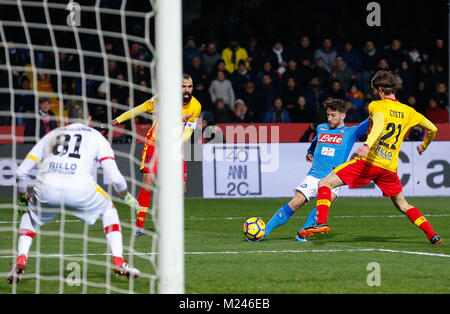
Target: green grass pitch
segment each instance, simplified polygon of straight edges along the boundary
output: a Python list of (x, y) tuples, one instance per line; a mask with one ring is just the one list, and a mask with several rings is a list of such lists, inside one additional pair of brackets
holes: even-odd
[[(304, 243), (294, 241), (295, 234), (315, 204), (308, 204), (295, 213), (286, 224), (273, 231), (267, 240), (251, 243), (244, 238), (241, 226), (248, 217), (257, 216), (267, 222), (279, 207), (285, 204), (289, 199), (204, 199), (190, 198), (185, 200), (185, 292), (191, 294), (304, 294), (328, 293), (339, 294), (355, 293), (360, 294), (417, 294), (450, 293), (450, 197), (410, 197), (407, 201), (419, 208), (444, 241), (440, 246), (431, 245), (423, 232), (410, 222), (407, 217), (396, 210), (388, 198), (349, 198), (341, 197), (331, 206), (329, 219), (330, 233), (323, 235), (315, 235)], [(12, 225), (12, 210), (4, 208), (0, 210), (0, 267), (0, 294), (12, 293), (12, 287), (6, 283), (6, 275), (11, 267), (12, 233), (5, 230)], [(52, 257), (41, 258), (40, 269), (40, 293), (58, 293), (61, 284), (59, 280), (45, 280), (59, 275), (60, 258)], [(89, 264), (85, 276), (89, 282), (105, 283), (106, 278), (117, 289), (129, 290), (129, 281), (125, 278), (106, 275), (105, 266)], [(72, 258), (77, 257), (82, 261), (83, 243), (81, 239), (66, 238), (64, 242), (64, 277), (70, 276), (71, 270), (66, 268)], [(40, 240), (40, 249), (43, 253), (59, 255), (60, 237), (41, 235)], [(87, 248), (89, 260), (105, 262), (107, 250), (104, 243), (89, 242)], [(36, 293), (36, 278), (23, 279), (17, 287), (16, 293)], [(64, 231), (69, 234), (82, 233), (84, 225), (72, 217), (67, 217)], [(134, 248), (139, 252), (150, 252), (152, 237), (147, 236), (135, 239)], [(136, 293), (149, 293), (149, 279), (143, 278), (134, 280), (132, 289)], [(154, 273), (152, 265), (147, 260), (134, 256), (134, 265), (144, 272)], [(100, 218), (96, 224), (89, 228), (89, 237), (104, 239)], [(119, 214), (124, 225), (131, 223), (130, 211), (125, 206), (118, 204)], [(83, 293), (83, 287), (62, 283), (65, 293)], [(59, 231), (60, 225), (57, 221), (43, 226), (42, 231)], [(84, 292), (91, 293), (106, 293), (105, 289), (91, 284)], [(27, 274), (36, 272), (36, 257), (30, 257)], [(130, 245), (130, 228), (125, 226), (123, 230), (124, 245)], [(37, 241), (32, 246), (30, 254), (35, 256)]]

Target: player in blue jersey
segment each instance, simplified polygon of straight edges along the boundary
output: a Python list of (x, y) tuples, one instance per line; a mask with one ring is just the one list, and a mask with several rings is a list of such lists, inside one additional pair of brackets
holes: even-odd
[[(266, 233), (263, 239), (267, 238), (272, 230), (286, 223), (295, 211), (315, 197), (317, 197), (318, 181), (327, 176), (334, 168), (347, 161), (348, 156), (355, 142), (368, 131), (369, 125), (368, 118), (357, 126), (349, 127), (345, 126), (344, 121), (346, 114), (346, 102), (341, 99), (334, 99), (330, 98), (325, 101), (324, 105), (327, 111), (327, 123), (321, 124), (317, 126), (317, 134), (307, 152), (306, 161), (313, 163), (310, 170), (301, 184), (296, 187), (294, 196), (291, 201), (280, 208), (266, 225)], [(314, 208), (309, 215), (305, 224), (299, 231), (312, 225), (316, 219), (316, 208)], [(338, 197), (339, 193), (339, 188), (332, 189), (332, 201)], [(299, 236), (297, 231), (296, 237), (297, 241), (307, 241)]]

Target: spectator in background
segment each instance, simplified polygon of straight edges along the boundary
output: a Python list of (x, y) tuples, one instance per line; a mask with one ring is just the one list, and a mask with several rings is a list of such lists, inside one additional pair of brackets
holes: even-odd
[(290, 115), (292, 122), (301, 123), (307, 123), (315, 119), (315, 113), (307, 103), (305, 97), (301, 95), (297, 99), (295, 108), (294, 108), (290, 114)]
[[(313, 63), (308, 58), (304, 58), (301, 62), (297, 67), (298, 77), (296, 80), (297, 84), (300, 89), (306, 89), (311, 78), (315, 75), (319, 76), (320, 80), (326, 85), (329, 80), (329, 74), (324, 68), (323, 71), (325, 72), (316, 71), (313, 68)], [(323, 60), (322, 62), (322, 69), (323, 67)], [(318, 59), (321, 60), (323, 59)], [(323, 73), (323, 78), (322, 76)]]
[(207, 74), (209, 74), (216, 65), (217, 61), (222, 58), (220, 53), (217, 50), (217, 45), (213, 42), (209, 42), (206, 47), (202, 54), (202, 62), (204, 69)]
[(346, 104), (346, 113), (345, 122), (348, 123), (358, 123), (363, 121), (362, 116), (360, 112), (356, 106), (350, 101), (347, 101)]
[(346, 42), (344, 46), (344, 49), (338, 52), (338, 53), (343, 59), (346, 65), (346, 67), (350, 68), (355, 74), (360, 72), (361, 68), (361, 60), (359, 52), (353, 49), (353, 46), (351, 42)]
[(322, 44), (322, 46), (315, 51), (315, 60), (319, 59), (317, 58), (322, 58), (324, 63), (324, 68), (329, 72), (331, 71), (335, 64), (335, 60), (337, 55), (337, 53), (334, 47), (333, 46), (331, 39), (327, 38), (325, 38)]
[[(211, 98), (211, 96), (204, 82), (198, 82), (200, 83), (194, 85), (194, 87), (192, 95), (201, 103), (202, 107), (202, 112), (212, 112), (213, 110), (213, 102)], [(208, 120), (211, 121), (211, 119)]]
[(258, 96), (256, 92), (256, 87), (254, 82), (247, 82), (245, 88), (245, 90), (243, 94), (240, 98), (243, 100), (246, 105), (248, 109), (248, 114), (250, 118), (254, 121), (257, 117), (256, 113), (258, 112)]
[(290, 123), (291, 121), (288, 111), (283, 107), (283, 102), (281, 98), (276, 98), (274, 101), (272, 108), (267, 112), (266, 113), (263, 120), (263, 123)]
[(356, 107), (358, 111), (362, 111), (364, 106), (364, 94), (359, 90), (355, 84), (353, 84), (350, 89), (351, 90), (347, 93), (347, 97), (353, 105), (354, 106)]
[(380, 58), (378, 64), (376, 71), (384, 70), (386, 71), (390, 71), (391, 69), (387, 59), (385, 58)]
[(225, 77), (224, 71), (217, 71), (217, 77), (211, 83), (208, 90), (211, 96), (212, 101), (215, 102), (220, 99), (232, 110), (234, 105), (235, 99), (235, 94), (232, 85), (231, 81)]
[(301, 94), (304, 95), (307, 104), (310, 105), (314, 112), (314, 116), (313, 118), (312, 116), (310, 121), (316, 121), (318, 117), (317, 118), (316, 112), (322, 107), (322, 103), (326, 100), (327, 96), (327, 92), (321, 89), (319, 83), (319, 79), (316, 77), (314, 77), (310, 80), (308, 88), (305, 90), (301, 91)]
[(225, 64), (225, 70), (230, 74), (234, 72), (238, 67), (238, 63), (240, 60), (244, 60), (246, 62), (246, 66), (249, 67), (247, 50), (245, 48), (241, 47), (238, 41), (234, 39), (230, 41), (229, 46), (222, 50), (222, 59), (224, 60)]
[(384, 52), (384, 56), (387, 60), (387, 62), (390, 66), (392, 71), (396, 72), (396, 71), (400, 69), (401, 63), (402, 61), (406, 61), (407, 57), (405, 52), (402, 48), (402, 44), (400, 40), (398, 39), (393, 39), (393, 40), (389, 48), (387, 48)]
[[(137, 42), (133, 42), (130, 47), (129, 50), (130, 57), (133, 59), (140, 59), (141, 55), (142, 55), (141, 48), (140, 44)], [(111, 43), (106, 43), (105, 46), (106, 53), (110, 54), (114, 54), (114, 52), (112, 50), (113, 47)]]
[(398, 73), (401, 78), (403, 82), (403, 87), (406, 93), (411, 95), (417, 83), (416, 80), (416, 76), (415, 72), (410, 69), (407, 61), (402, 61), (401, 66), (400, 64), (400, 69)]
[(347, 100), (346, 93), (342, 87), (342, 86), (339, 80), (336, 79), (332, 81), (330, 89), (328, 91), (327, 97), (337, 98), (345, 100)]
[(279, 73), (278, 73), (274, 70), (271, 62), (267, 61), (263, 62), (263, 67), (261, 71), (257, 73), (257, 78), (260, 84), (261, 83), (262, 83), (263, 76), (266, 75), (270, 76), (271, 82), (271, 83), (276, 90), (279, 91), (281, 87), (281, 79)]
[[(148, 49), (143, 46), (139, 43), (135, 42), (133, 42), (130, 48), (130, 56), (131, 58), (140, 60), (144, 61), (151, 61), (152, 57), (152, 55)], [(108, 52), (108, 49), (106, 45), (105, 49), (106, 48), (107, 53), (116, 54), (118, 54), (113, 52)]]
[[(118, 82), (112, 83), (111, 86), (110, 91), (111, 97), (113, 97), (117, 98), (120, 104), (125, 104), (129, 95), (129, 88), (126, 81), (124, 76), (122, 73), (118, 73), (116, 77), (114, 78), (119, 81)], [(147, 84), (145, 80), (140, 80), (139, 85), (145, 88), (147, 87)]]
[(274, 43), (271, 49), (268, 50), (266, 60), (270, 62), (274, 70), (281, 76), (286, 71), (287, 63), (290, 58), (289, 51), (283, 45), (281, 41), (277, 39)]
[[(40, 97), (39, 100), (39, 109), (37, 115), (39, 119), (39, 127), (38, 125), (39, 138), (41, 138), (52, 130), (56, 128), (57, 124), (54, 113), (50, 109), (50, 99), (46, 97)], [(24, 136), (29, 136), (31, 137), (36, 135), (36, 118), (29, 118), (25, 120)], [(36, 142), (35, 138), (34, 140), (28, 140), (25, 142)]]
[(436, 67), (436, 64), (432, 63), (428, 63), (425, 68), (422, 72), (422, 78), (425, 82), (425, 85), (430, 88), (433, 89), (438, 83), (446, 80), (446, 78), (443, 72)]
[(151, 79), (150, 74), (150, 70), (146, 67), (142, 65), (132, 64), (132, 73), (133, 81), (136, 85), (137, 84), (143, 80), (150, 82)]
[(445, 69), (448, 65), (448, 51), (444, 46), (444, 42), (442, 39), (438, 38), (435, 42), (435, 43), (434, 47), (430, 50), (429, 55), (429, 59), (428, 61), (439, 66)]
[(297, 62), (294, 58), (290, 58), (287, 64), (286, 70), (281, 77), (281, 84), (282, 88), (286, 87), (287, 85), (287, 80), (290, 78), (294, 78), (295, 82), (299, 82), (300, 78), (300, 74), (298, 68)]
[(119, 73), (123, 73), (123, 72), (119, 67), (116, 60), (108, 60), (107, 62), (108, 74), (110, 78), (116, 78)]
[(436, 123), (448, 123), (449, 121), (449, 116), (447, 110), (444, 109), (440, 107), (434, 98), (430, 98), (427, 109), (425, 111), (425, 117), (427, 117), (431, 122)]
[(350, 87), (350, 84), (356, 81), (356, 77), (351, 69), (352, 68), (347, 67), (344, 60), (342, 56), (338, 55), (336, 58), (335, 65), (331, 73), (331, 78), (334, 80), (338, 80), (341, 84), (342, 89), (346, 92), (348, 92)]
[(280, 97), (278, 89), (273, 86), (272, 80), (270, 74), (264, 74), (261, 83), (257, 88), (258, 101), (257, 102), (256, 118), (259, 121), (264, 120), (266, 114), (273, 106), (274, 102), (276, 98)]
[(193, 81), (194, 85), (194, 86), (199, 83), (202, 82), (206, 81), (207, 77), (207, 73), (203, 66), (201, 62), (202, 62), (200, 56), (194, 56), (193, 55), (191, 64), (186, 71), (186, 73), (190, 75)]
[(416, 109), (419, 113), (424, 114), (426, 107), (427, 109), (429, 99), (431, 98), (431, 94), (429, 90), (426, 86), (424, 81), (422, 80), (418, 82), (417, 87), (417, 88), (414, 93), (416, 101)]
[(300, 96), (300, 91), (297, 87), (297, 85), (294, 77), (289, 77), (287, 80), (286, 84), (282, 89), (281, 96), (286, 109), (290, 115), (292, 114), (297, 104), (298, 97)]
[(408, 97), (406, 104), (407, 105), (411, 107), (417, 111), (418, 112), (420, 112), (418, 108), (417, 102), (415, 97), (412, 95)]
[(300, 64), (305, 60), (309, 60), (311, 65), (312, 64), (313, 64), (315, 60), (315, 52), (313, 48), (311, 47), (310, 42), (310, 38), (306, 35), (302, 36), (299, 42), (299, 45), (296, 45), (293, 50), (294, 50), (293, 55), (296, 60), (298, 64)]
[(368, 40), (365, 44), (364, 48), (362, 49), (361, 60), (362, 62), (361, 67), (361, 71), (357, 74), (360, 84), (360, 88), (364, 94), (370, 91), (369, 84), (371, 78), (375, 71), (378, 66), (379, 60), (381, 57), (381, 53), (377, 49), (373, 41)]
[(220, 60), (217, 60), (215, 67), (212, 69), (207, 77), (207, 85), (209, 86), (212, 81), (217, 78), (217, 73), (220, 71), (222, 71), (227, 79), (231, 79), (231, 74), (226, 71), (225, 68), (225, 63), (223, 59), (218, 59)]
[(214, 121), (216, 124), (219, 123), (230, 123), (233, 115), (232, 112), (222, 99), (218, 98), (215, 102), (214, 117)]
[(407, 60), (409, 68), (415, 73), (417, 73), (421, 71), (421, 67), (423, 66), (424, 58), (420, 52), (416, 47), (412, 47), (409, 51), (408, 53)]
[(201, 111), (202, 118), (203, 120), (207, 120), (209, 122), (214, 121), (214, 111), (215, 107), (210, 94), (205, 83), (201, 82), (199, 83), (194, 85), (192, 96), (193, 96), (201, 103), (202, 107)]
[(194, 37), (192, 36), (188, 36), (186, 42), (186, 43), (183, 49), (183, 71), (186, 72), (188, 67), (192, 64), (192, 60), (194, 56), (196, 56), (201, 57), (202, 55), (198, 48)]
[(405, 103), (407, 102), (408, 94), (404, 89), (403, 86), (403, 81), (401, 77), (397, 74), (395, 74), (394, 77), (395, 77), (396, 85), (396, 91), (395, 93), (396, 97), (400, 102)]
[(231, 118), (231, 122), (234, 123), (249, 123), (253, 121), (248, 113), (248, 109), (245, 103), (242, 99), (237, 99), (234, 106), (233, 114)]
[(24, 75), (21, 79), (21, 89), (17, 93), (15, 100), (15, 112), (17, 113), (16, 120), (16, 126), (20, 126), (24, 125), (24, 120), (23, 113), (30, 113), (35, 111), (35, 97), (30, 87), (30, 80)]
[(246, 66), (246, 62), (244, 60), (240, 60), (238, 64), (238, 69), (232, 73), (231, 77), (231, 81), (233, 86), (234, 91), (237, 96), (237, 97), (241, 97), (245, 91), (245, 87), (246, 83), (252, 81), (256, 81), (256, 77), (253, 73), (249, 71)]
[[(16, 48), (14, 42), (10, 40), (9, 40), (7, 44), (8, 48), (10, 64), (13, 66), (25, 66), (25, 65), (30, 63), (29, 51), (25, 49)], [(13, 75), (18, 75), (19, 73), (14, 72)]]
[(248, 56), (249, 67), (248, 68), (255, 73), (256, 73), (262, 69), (262, 65), (266, 57), (265, 50), (260, 47), (256, 38), (254, 37), (250, 37), (246, 48)]
[(310, 123), (310, 124), (307, 129), (301, 137), (300, 136), (299, 142), (312, 142), (312, 141), (317, 134), (316, 127), (317, 129), (317, 123)]
[(311, 78), (313, 77), (317, 77), (318, 79), (319, 84), (320, 88), (325, 90), (329, 87), (330, 81), (330, 75), (329, 71), (326, 70), (324, 66), (324, 62), (322, 58), (318, 58), (315, 65), (312, 70), (312, 74)]
[[(135, 88), (134, 91), (134, 104), (137, 105), (144, 103), (146, 100), (150, 99), (152, 95), (148, 92), (148, 85), (147, 81), (143, 80), (142, 79), (139, 83), (140, 88)], [(128, 87), (126, 93), (127, 97), (125, 99), (122, 95), (122, 97), (116, 97), (116, 93), (112, 93), (112, 99), (115, 98), (119, 104), (125, 105), (129, 102), (128, 98)], [(116, 114), (118, 115), (113, 115), (113, 117), (119, 116), (121, 114)]]
[(441, 82), (437, 84), (436, 87), (435, 93), (433, 97), (436, 101), (439, 106), (444, 109), (447, 109), (449, 105), (449, 102), (447, 90), (447, 86), (445, 83)]

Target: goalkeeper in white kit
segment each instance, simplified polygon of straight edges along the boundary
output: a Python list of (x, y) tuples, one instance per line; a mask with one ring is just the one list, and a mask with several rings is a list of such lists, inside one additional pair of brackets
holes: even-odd
[[(28, 210), (21, 218), (19, 230), (18, 249), (16, 264), (8, 278), (8, 283), (19, 282), (26, 268), (28, 254), (38, 225), (43, 225), (52, 220), (64, 209), (66, 213), (71, 214), (92, 226), (101, 215), (105, 235), (113, 257), (114, 268), (115, 274), (137, 277), (141, 276), (141, 272), (124, 261), (123, 250), (122, 233), (118, 213), (107, 193), (97, 184), (92, 175), (93, 168), (99, 161), (104, 172), (111, 180), (116, 191), (131, 208), (139, 209), (139, 205), (136, 200), (127, 190), (127, 183), (118, 168), (114, 158), (114, 152), (106, 139), (96, 130), (88, 126), (91, 117), (84, 114), (83, 106), (75, 103), (68, 110), (69, 125), (57, 128), (46, 135), (33, 147), (17, 170), (16, 174), (19, 196), (19, 205), (28, 206)], [(28, 197), (26, 182), (31, 170), (38, 165), (38, 171), (31, 196)]]

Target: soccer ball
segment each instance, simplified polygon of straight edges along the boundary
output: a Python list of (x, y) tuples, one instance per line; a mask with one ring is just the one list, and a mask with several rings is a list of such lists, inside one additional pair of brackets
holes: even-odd
[(264, 237), (266, 229), (264, 221), (261, 219), (256, 217), (252, 217), (252, 218), (247, 219), (243, 227), (244, 234), (249, 240), (254, 241), (259, 240)]

